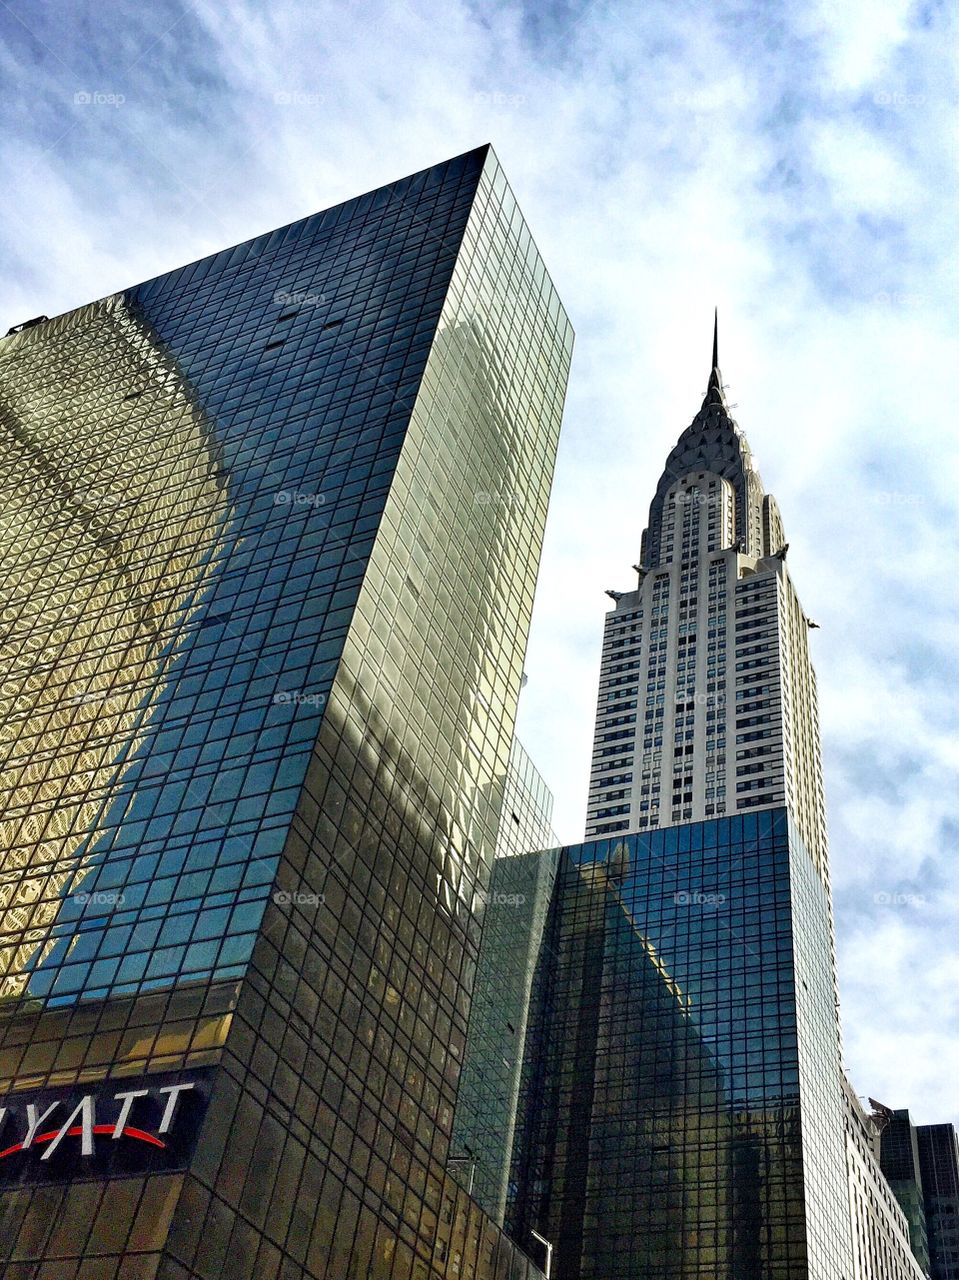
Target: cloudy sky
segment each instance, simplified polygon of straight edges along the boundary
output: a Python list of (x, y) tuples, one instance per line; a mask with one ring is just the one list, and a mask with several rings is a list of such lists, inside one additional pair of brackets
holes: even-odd
[(952, 394), (957, 334), (957, 18), (944, 4), (884, 0), (780, 6), (677, 0), (543, 4), (251, 2), (0, 0), (3, 80), (0, 330), (40, 312), (55, 314), (490, 140), (496, 147), (572, 318), (578, 343), (521, 708), (521, 734), (557, 795), (556, 830), (570, 842), (582, 836), (605, 588), (629, 588), (650, 498), (666, 454), (699, 405), (708, 373), (713, 304), (721, 308), (721, 361), (736, 416), (784, 513), (793, 574), (812, 618), (821, 694), (847, 1062), (858, 1092), (910, 1109), (919, 1123), (959, 1119), (959, 929), (956, 561), (959, 548), (959, 428)]

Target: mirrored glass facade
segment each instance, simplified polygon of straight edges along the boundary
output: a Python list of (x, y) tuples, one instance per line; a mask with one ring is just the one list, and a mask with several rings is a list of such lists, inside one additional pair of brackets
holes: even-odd
[(496, 854), (497, 859), (549, 848), (560, 843), (551, 825), (554, 797), (519, 739), (513, 739), (506, 778), (497, 839)]
[(0, 341), (0, 438), (6, 518), (0, 531), (4, 755), (0, 797), (0, 1107), (0, 1125), (17, 1124), (16, 1094), (123, 1080), (183, 1079), (213, 1068), (202, 1126), (180, 1172), (94, 1178), (79, 1153), (75, 1177), (35, 1178), (11, 1128), (17, 1187), (0, 1162), (0, 1273), (2, 1277), (410, 1276), (527, 1276), (528, 1263), (445, 1173), (478, 941), (475, 907), (490, 874), (572, 341), (568, 322), (494, 155), (485, 148)]
[[(828, 894), (786, 811), (779, 809), (594, 842), (513, 860), (528, 878), (555, 876), (545, 925), (532, 956), (531, 992), (506, 1221), (511, 1236), (529, 1248), (533, 1229), (554, 1244), (553, 1275), (563, 1280), (645, 1280), (710, 1276), (720, 1280), (841, 1279), (849, 1274), (850, 1246), (836, 1039), (831, 1017), (833, 985), (828, 940)], [(509, 955), (485, 943), (480, 975), (508, 971)]]

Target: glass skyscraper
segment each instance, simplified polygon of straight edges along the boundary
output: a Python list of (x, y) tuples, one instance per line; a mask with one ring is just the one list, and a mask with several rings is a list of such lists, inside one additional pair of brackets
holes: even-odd
[(571, 348), (570, 326), (494, 154), (486, 147), (59, 317), (18, 325), (0, 344), (0, 440), (4, 510), (0, 546), (3, 771), (0, 810), (0, 1269), (2, 1278), (365, 1277), (526, 1276), (529, 1264), (445, 1173), (479, 939), (476, 906), (490, 875)]
[[(633, 591), (613, 591), (604, 636), (585, 843), (505, 861), (503, 874), (538, 907), (484, 933), (478, 990), (501, 983), (501, 1007), (487, 1010), (488, 1025), (469, 1029), (483, 1065), (496, 1063), (490, 1046), (504, 1046), (503, 1009), (516, 1026), (516, 994), (528, 992), (516, 1117), (506, 1117), (500, 1141), (477, 1144), (476, 1194), (524, 1248), (548, 1240), (556, 1280), (915, 1280), (904, 1219), (870, 1152), (853, 1151), (841, 1063), (829, 873), (815, 681), (807, 638), (812, 627), (786, 568), (787, 544), (775, 499), (765, 493), (747, 442), (727, 408), (714, 329), (711, 371), (701, 407), (670, 453), (651, 504)], [(888, 1249), (853, 1249), (854, 1202), (865, 1203)], [(502, 1113), (502, 1071), (470, 1072), (467, 1077), (488, 1082), (488, 1123)], [(510, 1162), (505, 1198), (497, 1168), (506, 1145)], [(879, 1256), (893, 1259), (894, 1270), (869, 1270)]]

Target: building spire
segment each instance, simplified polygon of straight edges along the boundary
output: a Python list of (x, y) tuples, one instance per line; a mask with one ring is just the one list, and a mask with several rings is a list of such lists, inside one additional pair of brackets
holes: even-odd
[(710, 403), (723, 404), (721, 376), (719, 375), (718, 362), (718, 305), (714, 310), (714, 324), (712, 362), (705, 402)]

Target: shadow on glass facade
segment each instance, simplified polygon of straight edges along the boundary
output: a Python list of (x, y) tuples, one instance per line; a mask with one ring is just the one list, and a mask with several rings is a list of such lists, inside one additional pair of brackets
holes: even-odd
[(571, 348), (569, 325), (493, 154), (484, 148), (0, 342), (0, 425), (7, 518), (0, 532), (5, 665), (0, 875), (0, 1274), (4, 1278), (187, 1277), (526, 1275), (529, 1264), (444, 1173), (478, 944), (474, 905), (489, 876)]
[[(563, 1280), (713, 1277), (724, 1280), (847, 1277), (850, 1249), (834, 1029), (821, 1014), (831, 1010), (827, 894), (784, 809), (577, 845), (539, 856), (556, 868), (552, 902), (535, 962), (506, 1219), (509, 1234), (527, 1248), (535, 1229), (555, 1246), (553, 1274)], [(500, 968), (500, 957), (484, 950), (480, 979)]]

